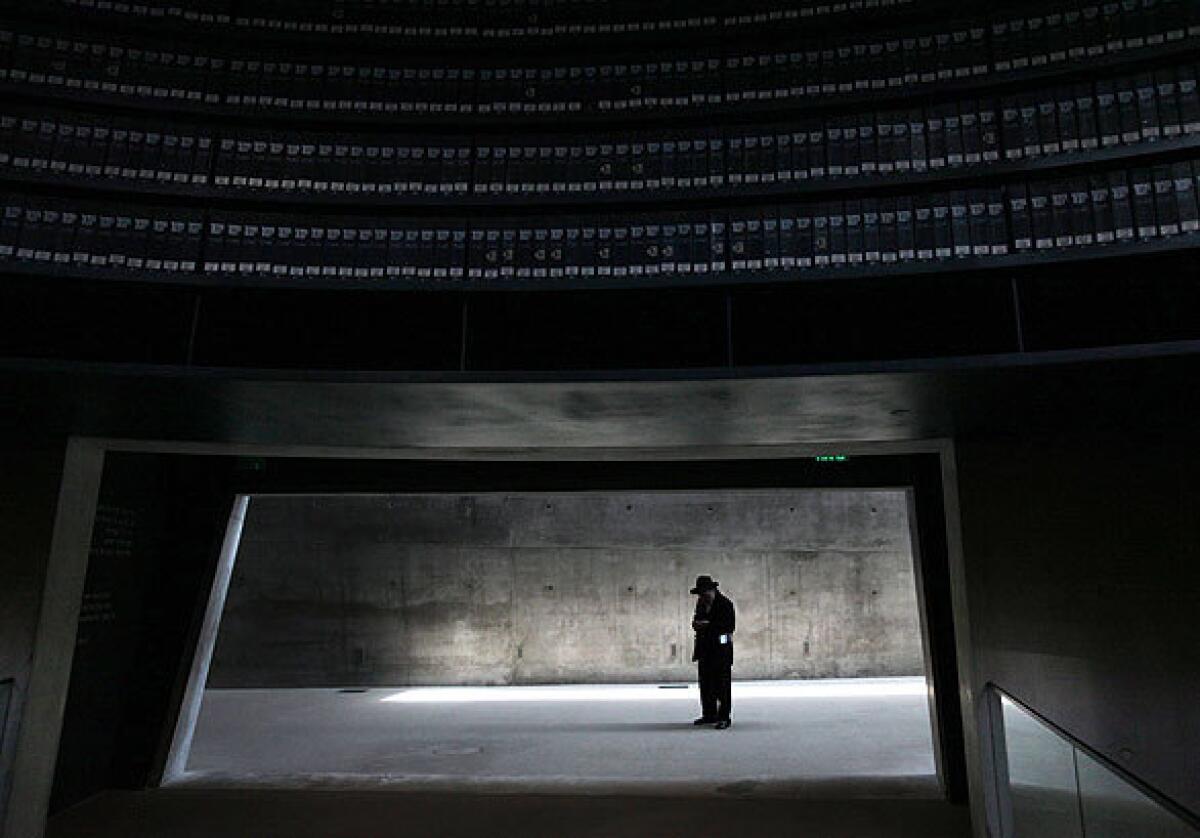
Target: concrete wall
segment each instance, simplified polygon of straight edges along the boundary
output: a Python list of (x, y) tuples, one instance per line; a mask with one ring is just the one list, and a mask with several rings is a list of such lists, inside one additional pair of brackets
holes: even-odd
[[(855, 454), (854, 441), (956, 439), (962, 514), (963, 574), (969, 588), (970, 632), (963, 649), (973, 657), (970, 693), (977, 704), (988, 679), (1001, 683), (1051, 720), (1124, 763), (1137, 775), (1200, 813), (1200, 787), (1191, 782), (1200, 748), (1198, 624), (1195, 619), (1197, 504), (1195, 418), (1200, 413), (1199, 356), (1177, 347), (1157, 358), (1139, 347), (1137, 357), (1020, 359), (988, 369), (839, 370), (840, 374), (682, 382), (456, 383), (291, 380), (119, 371), (0, 370), (0, 431), (0, 587), (0, 673), (16, 678), (0, 767), (9, 765), (17, 733), (43, 725), (26, 700), (30, 655), (40, 609), (63, 454), (69, 434), (265, 446), (314, 446), (330, 454), (343, 445), (426, 452), (519, 452), (563, 458), (570, 447), (602, 460), (605, 446), (705, 455), (710, 446), (761, 446), (763, 454), (795, 444), (818, 444)], [(33, 808), (38, 801), (14, 795), (7, 808)], [(974, 767), (986, 759), (990, 742), (972, 754)], [(35, 834), (9, 829), (5, 838)]]
[(223, 618), (209, 683), (213, 686), (299, 686), (365, 684), (486, 684), (671, 680), (692, 678), (690, 618), (695, 601), (687, 592), (697, 574), (712, 573), (738, 607), (735, 673), (741, 679), (919, 674), (923, 663), (905, 494), (898, 491), (771, 491), (268, 497), (253, 498)]
[(963, 548), (966, 555), (977, 684), (995, 683), (1150, 786), (1200, 814), (1200, 711), (1200, 625), (1195, 616), (1200, 593), (1200, 455), (1193, 440), (1129, 437), (970, 442), (959, 445), (959, 479)]
[(25, 710), (36, 625), (39, 612), (63, 461), (63, 446), (42, 451), (36, 443), (23, 448), (0, 448), (0, 563), (0, 682), (10, 682), (0, 690), (7, 693), (7, 712), (0, 708), (0, 824), (4, 824), (20, 721)]

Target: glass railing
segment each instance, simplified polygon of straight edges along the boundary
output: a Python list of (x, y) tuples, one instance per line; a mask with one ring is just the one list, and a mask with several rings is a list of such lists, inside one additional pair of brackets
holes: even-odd
[(996, 687), (1000, 719), (995, 756), (1000, 822), (1003, 838), (1195, 838), (1200, 835), (1193, 816), (1175, 804), (1122, 774)]

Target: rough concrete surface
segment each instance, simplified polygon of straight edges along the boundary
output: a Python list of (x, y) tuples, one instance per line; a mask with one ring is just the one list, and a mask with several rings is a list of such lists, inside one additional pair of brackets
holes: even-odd
[(104, 793), (51, 820), (46, 838), (276, 838), (375, 838), (379, 836), (419, 836), (423, 838), (463, 838), (490, 835), (534, 838), (770, 838), (969, 838), (969, 818), (966, 809), (930, 799), (804, 800), (750, 799), (722, 796), (701, 799), (604, 796), (483, 795), (310, 790), (185, 790)]
[(735, 676), (743, 678), (809, 678), (913, 675), (924, 669), (905, 494), (894, 490), (725, 490), (713, 491), (254, 497), (228, 597), (209, 684), (218, 687), (439, 684), (529, 684), (683, 680), (692, 676), (690, 621), (694, 600), (687, 592), (697, 574), (712, 573), (738, 607)]
[(733, 691), (733, 729), (722, 731), (691, 725), (700, 708), (695, 685), (610, 685), (526, 687), (372, 689), (362, 693), (330, 689), (207, 690), (184, 782), (206, 784), (312, 786), (563, 793), (796, 795), (833, 784), (858, 794), (937, 794), (925, 682), (923, 678), (808, 681), (736, 682)]

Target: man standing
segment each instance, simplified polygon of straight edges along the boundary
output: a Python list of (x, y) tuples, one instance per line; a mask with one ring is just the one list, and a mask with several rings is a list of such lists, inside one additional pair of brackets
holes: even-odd
[(696, 726), (714, 723), (717, 730), (724, 730), (731, 726), (731, 670), (733, 659), (732, 635), (735, 629), (735, 611), (733, 603), (717, 591), (718, 585), (710, 576), (700, 575), (690, 593), (698, 596), (692, 627), (696, 631), (693, 658), (698, 664), (702, 711), (702, 716), (694, 721)]

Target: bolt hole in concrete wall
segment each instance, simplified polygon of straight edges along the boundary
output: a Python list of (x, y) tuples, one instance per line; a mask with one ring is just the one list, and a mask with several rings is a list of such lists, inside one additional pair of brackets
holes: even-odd
[(712, 574), (738, 606), (735, 679), (776, 679), (921, 675), (923, 660), (906, 497), (901, 490), (744, 490), (615, 493), (263, 496), (252, 499), (222, 620), (208, 684), (209, 688), (640, 683), (694, 679), (690, 622), (694, 599), (686, 593), (699, 573)]

